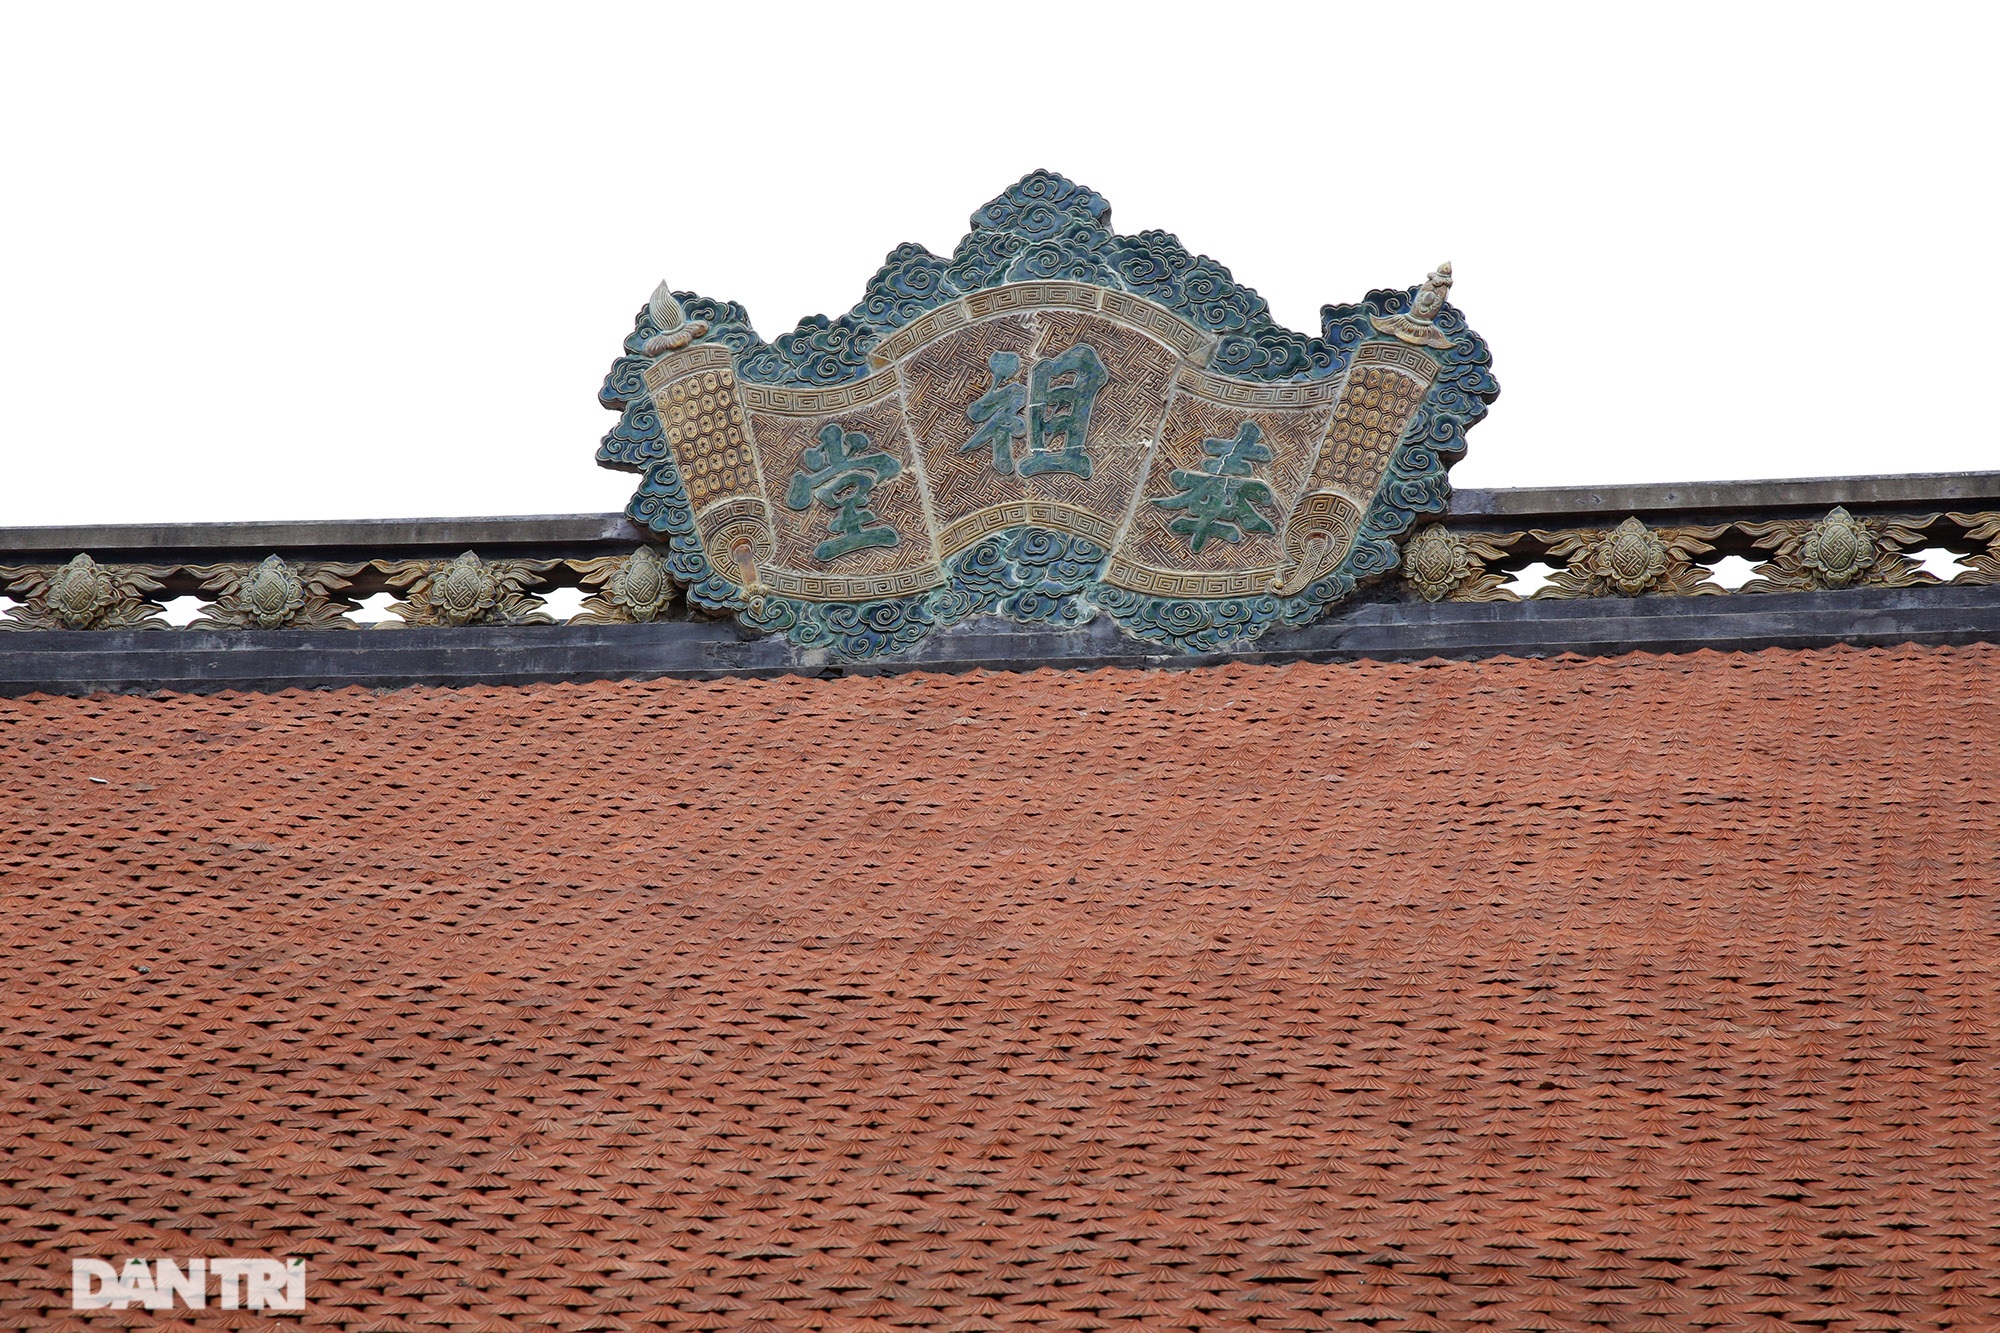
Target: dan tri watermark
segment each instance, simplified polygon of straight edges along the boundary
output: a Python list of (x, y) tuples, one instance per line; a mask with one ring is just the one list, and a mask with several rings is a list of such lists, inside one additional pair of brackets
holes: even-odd
[(167, 1310), (179, 1305), (193, 1309), (207, 1308), (212, 1289), (219, 1308), (276, 1311), (303, 1311), (306, 1297), (306, 1267), (303, 1258), (191, 1258), (185, 1259), (128, 1257), (118, 1264), (99, 1258), (72, 1258), (72, 1310), (127, 1309), (136, 1301), (148, 1310)]

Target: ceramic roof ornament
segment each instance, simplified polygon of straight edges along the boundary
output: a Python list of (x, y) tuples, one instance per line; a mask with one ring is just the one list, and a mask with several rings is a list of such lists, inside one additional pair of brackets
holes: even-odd
[(688, 320), (680, 304), (673, 295), (664, 279), (657, 286), (648, 303), (647, 312), (659, 332), (647, 339), (642, 350), (649, 356), (657, 357), (681, 348), (707, 333), (708, 326), (705, 321)]
[(1438, 349), (1449, 349), (1451, 338), (1436, 326), (1436, 320), (1444, 308), (1452, 281), (1452, 265), (1447, 261), (1430, 273), (1415, 295), (1410, 312), (1373, 318), (1371, 322), (1377, 331), (1387, 333), (1408, 344)]
[(1444, 510), (1448, 470), (1498, 391), (1485, 345), (1449, 302), (1449, 263), (1416, 288), (1373, 292), (1359, 305), (1326, 306), (1316, 336), (1277, 326), (1260, 296), (1165, 232), (1115, 233), (1104, 198), (1055, 174), (1037, 170), (981, 208), (949, 258), (908, 243), (897, 247), (850, 312), (809, 318), (773, 342), (759, 338), (742, 306), (660, 287), (640, 315), (599, 396), (622, 415), (599, 449), (600, 463), (642, 475), (627, 513), (665, 544), (667, 569), (693, 606), (850, 661), (903, 651), (939, 630), (980, 615), (1070, 627), (1106, 614), (1130, 635), (1179, 651), (1213, 651), (1313, 619), (1398, 563), (1397, 544), (1418, 516)]

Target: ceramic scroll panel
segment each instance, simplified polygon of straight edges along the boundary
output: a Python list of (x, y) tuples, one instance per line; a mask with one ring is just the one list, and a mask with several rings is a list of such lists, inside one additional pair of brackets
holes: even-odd
[(848, 659), (906, 650), (937, 630), (978, 615), (1073, 626), (1105, 614), (1142, 640), (1202, 652), (1312, 620), (1397, 563), (1397, 544), (1417, 516), (1444, 508), (1447, 470), (1497, 391), (1485, 346), (1448, 302), (1448, 264), (1418, 286), (1324, 309), (1318, 336), (1277, 327), (1259, 296), (1163, 232), (1116, 236), (1103, 198), (1050, 173), (1035, 172), (974, 214), (972, 230), (948, 258), (900, 245), (850, 313), (809, 319), (773, 343), (760, 340), (737, 305), (661, 288), (641, 313), (600, 397), (621, 414), (598, 457), (642, 476), (629, 511), (666, 545), (666, 567), (694, 605)]

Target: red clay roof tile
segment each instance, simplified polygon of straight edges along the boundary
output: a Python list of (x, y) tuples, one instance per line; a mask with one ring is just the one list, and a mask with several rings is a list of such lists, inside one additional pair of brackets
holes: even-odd
[(1064, 673), (0, 701), (0, 906), (10, 931), (0, 1021), (0, 1327), (259, 1327), (246, 1312), (67, 1311), (70, 1256), (303, 1255), (311, 1268), (307, 1324), (361, 1329), (2000, 1328), (2000, 1072), (2000, 823), (1989, 763), (2000, 735), (2000, 649), (1976, 648)]

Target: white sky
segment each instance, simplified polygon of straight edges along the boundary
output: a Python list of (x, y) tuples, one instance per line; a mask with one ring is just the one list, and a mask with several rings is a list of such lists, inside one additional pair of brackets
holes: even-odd
[(1034, 166), (1063, 172), (1109, 198), (1117, 231), (1167, 228), (1262, 292), (1283, 324), (1316, 333), (1318, 306), (1417, 281), (1441, 258), (1455, 261), (1455, 300), (1492, 345), (1503, 394), (1453, 480), (1486, 486), (2000, 468), (1992, 358), (1996, 10), (1992, 6), (1836, 5), (1090, 5), (1047, 5), (273, 5), (11, 4), (0, 21), (0, 523), (592, 512), (622, 507), (632, 478), (595, 467), (598, 382), (656, 279), (744, 303), (767, 338), (809, 312), (840, 313), (899, 240), (950, 253), (973, 209)]

